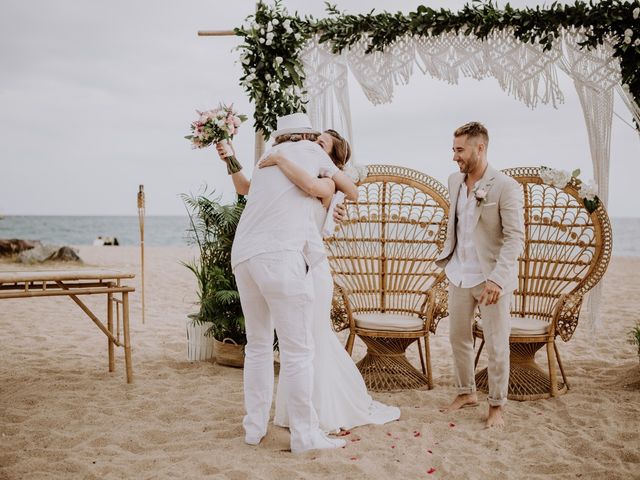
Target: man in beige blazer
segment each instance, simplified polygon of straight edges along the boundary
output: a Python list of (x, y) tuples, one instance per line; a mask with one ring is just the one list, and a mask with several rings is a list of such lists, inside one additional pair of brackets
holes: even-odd
[(476, 307), (480, 309), (482, 324), (488, 355), (489, 410), (485, 427), (504, 426), (503, 411), (507, 398), (509, 368), (510, 300), (517, 283), (517, 259), (523, 248), (524, 240), (523, 203), (521, 189), (515, 180), (489, 166), (487, 161), (488, 131), (480, 122), (470, 122), (454, 131), (453, 158), (461, 170), (449, 176), (450, 211), (445, 246), (436, 263), (444, 268), (450, 283), (449, 296), (450, 339), (454, 360), (454, 373), (458, 395), (451, 404), (440, 410), (447, 413), (468, 406), (478, 406), (475, 381), (472, 326)]

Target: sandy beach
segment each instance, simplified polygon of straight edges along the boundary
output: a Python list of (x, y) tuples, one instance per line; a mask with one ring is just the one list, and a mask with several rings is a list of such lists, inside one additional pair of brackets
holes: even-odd
[[(196, 310), (196, 281), (179, 260), (190, 260), (196, 253), (188, 248), (147, 248), (146, 265), (146, 323), (142, 325), (140, 290), (132, 295), (131, 311), (134, 381), (130, 386), (125, 381), (123, 350), (116, 349), (116, 372), (108, 373), (106, 338), (67, 297), (1, 300), (0, 308), (0, 479), (285, 479), (308, 478), (362, 479), (427, 478), (468, 479), (518, 478), (537, 479), (640, 479), (640, 369), (635, 349), (628, 341), (628, 332), (640, 317), (640, 258), (614, 258), (604, 280), (603, 327), (596, 336), (582, 323), (570, 343), (558, 343), (572, 389), (560, 398), (530, 402), (509, 402), (504, 429), (482, 430), (485, 406), (444, 415), (437, 410), (454, 396), (447, 320), (443, 321), (431, 341), (435, 388), (430, 391), (372, 394), (379, 401), (401, 406), (402, 420), (383, 426), (365, 426), (350, 431), (346, 449), (295, 455), (288, 452), (288, 433), (273, 425), (259, 447), (249, 447), (243, 441), (242, 370), (219, 366), (212, 362), (187, 362), (185, 326), (186, 315)], [(87, 266), (106, 266), (139, 272), (139, 250), (134, 247), (81, 247), (80, 254)], [(104, 316), (103, 297), (86, 301)], [(1, 261), (0, 270), (33, 268)], [(353, 357), (360, 358), (365, 350), (358, 341)], [(417, 351), (412, 346), (410, 358), (418, 366)], [(544, 366), (547, 358), (541, 353), (537, 361)], [(131, 283), (139, 289), (139, 276)], [(54, 268), (71, 268), (59, 263)]]

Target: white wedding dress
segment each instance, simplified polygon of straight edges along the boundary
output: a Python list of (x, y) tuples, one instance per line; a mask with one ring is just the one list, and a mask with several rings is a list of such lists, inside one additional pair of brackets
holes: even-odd
[[(311, 269), (313, 277), (315, 294), (314, 317), (314, 338), (315, 346), (313, 404), (317, 413), (321, 429), (326, 432), (335, 432), (341, 429), (347, 429), (368, 424), (383, 424), (400, 418), (400, 408), (385, 405), (372, 399), (368, 392), (361, 374), (332, 329), (330, 321), (330, 312), (333, 293), (333, 282), (327, 260), (326, 259)], [(288, 421), (286, 400), (287, 396), (282, 384), (278, 383), (274, 424), (279, 426), (288, 427)], [(315, 215), (319, 228), (323, 225), (327, 212), (318, 200)]]

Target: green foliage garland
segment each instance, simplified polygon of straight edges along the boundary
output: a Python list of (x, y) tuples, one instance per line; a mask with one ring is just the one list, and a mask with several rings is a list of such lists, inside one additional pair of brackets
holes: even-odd
[(255, 105), (255, 128), (267, 136), (276, 128), (276, 117), (304, 110), (306, 93), (303, 89), (304, 71), (299, 55), (308, 39), (315, 34), (319, 34), (321, 43), (330, 42), (335, 54), (365, 38), (368, 42), (367, 53), (381, 51), (406, 34), (428, 37), (453, 32), (476, 36), (482, 40), (495, 31), (508, 31), (523, 42), (538, 43), (548, 51), (560, 35), (562, 29), (581, 28), (587, 37), (580, 47), (593, 49), (609, 36), (613, 39), (614, 55), (620, 60), (623, 87), (630, 91), (636, 103), (640, 105), (640, 1), (606, 0), (595, 2), (576, 1), (572, 4), (564, 5), (554, 2), (547, 7), (514, 9), (508, 3), (501, 10), (491, 1), (476, 0), (466, 5), (458, 12), (421, 6), (409, 14), (384, 12), (350, 15), (339, 12), (335, 6), (327, 4), (328, 17), (320, 20), (288, 13), (280, 0), (276, 0), (272, 7), (260, 2), (255, 14), (248, 16), (246, 26), (235, 29), (235, 34), (244, 38), (240, 47), (243, 70), (241, 82)]
[(279, 116), (304, 111), (304, 100), (305, 94), (303, 90), (304, 70), (299, 56), (311, 33), (311, 20), (302, 20), (297, 15), (289, 16), (279, 0), (276, 1), (272, 8), (263, 3), (259, 4), (255, 14), (247, 17), (247, 25), (235, 30), (236, 35), (244, 37), (244, 43), (238, 48), (241, 52), (240, 59), (244, 71), (241, 82), (255, 105), (255, 128), (267, 137), (276, 127), (276, 121)]

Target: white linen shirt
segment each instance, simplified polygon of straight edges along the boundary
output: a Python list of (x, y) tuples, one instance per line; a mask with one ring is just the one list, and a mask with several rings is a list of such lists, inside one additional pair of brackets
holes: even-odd
[[(277, 166), (254, 169), (246, 205), (237, 228), (232, 248), (231, 259), (232, 268), (254, 256), (265, 253), (284, 251), (300, 251), (306, 258), (310, 267), (327, 257), (314, 216), (313, 204), (319, 201), (310, 196), (291, 182)], [(262, 156), (278, 152), (313, 176), (333, 177), (339, 170), (318, 144), (304, 140), (296, 142), (288, 142), (275, 146)]]
[(460, 187), (457, 200), (456, 209), (456, 245), (451, 260), (446, 264), (445, 271), (447, 277), (451, 283), (461, 288), (472, 288), (486, 281), (479, 259), (474, 242), (473, 233), (474, 226), (473, 222), (474, 212), (477, 202), (474, 195), (468, 196), (467, 184), (463, 182)]

